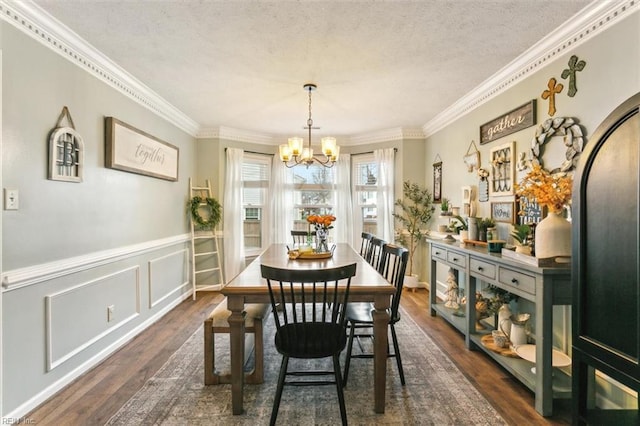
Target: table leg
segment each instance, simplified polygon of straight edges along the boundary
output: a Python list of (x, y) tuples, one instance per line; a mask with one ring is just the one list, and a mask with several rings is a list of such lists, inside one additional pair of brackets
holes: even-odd
[(389, 306), (389, 295), (376, 296), (374, 303), (375, 310), (372, 314), (373, 318), (374, 346), (374, 408), (376, 413), (385, 413), (385, 407), (386, 373), (388, 344), (388, 326), (390, 318), (387, 309)]
[(227, 307), (232, 312), (228, 320), (230, 331), (230, 349), (231, 373), (232, 411), (235, 416), (243, 413), (243, 394), (244, 378), (243, 365), (244, 361), (245, 325), (244, 299), (240, 296), (228, 296)]

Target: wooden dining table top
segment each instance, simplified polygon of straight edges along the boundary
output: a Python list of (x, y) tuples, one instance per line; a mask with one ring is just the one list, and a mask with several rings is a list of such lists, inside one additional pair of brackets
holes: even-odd
[(268, 291), (266, 282), (261, 276), (260, 266), (265, 265), (284, 269), (307, 270), (329, 269), (356, 263), (356, 274), (352, 279), (350, 289), (351, 295), (355, 296), (359, 294), (374, 294), (389, 295), (394, 292), (394, 287), (387, 281), (361, 256), (349, 245), (345, 243), (338, 243), (335, 248), (332, 257), (324, 259), (289, 259), (288, 250), (286, 244), (272, 244), (242, 272), (233, 279), (222, 289), (222, 293), (228, 296), (236, 294), (248, 295), (253, 294), (262, 294)]

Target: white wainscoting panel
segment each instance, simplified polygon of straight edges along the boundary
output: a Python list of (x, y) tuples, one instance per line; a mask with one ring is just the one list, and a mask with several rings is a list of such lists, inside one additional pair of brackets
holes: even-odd
[[(153, 308), (164, 301), (168, 299), (172, 300), (182, 292), (185, 286), (189, 285), (188, 272), (189, 253), (187, 249), (183, 249), (149, 260), (148, 264), (149, 272), (149, 293), (148, 297), (149, 303), (149, 308)], [(182, 282), (182, 286), (176, 287), (175, 283)]]
[[(45, 297), (46, 314), (47, 372), (55, 368), (95, 342), (137, 317), (140, 313), (140, 270), (137, 265), (99, 277)], [(113, 313), (109, 318), (108, 311), (109, 307), (113, 307)]]

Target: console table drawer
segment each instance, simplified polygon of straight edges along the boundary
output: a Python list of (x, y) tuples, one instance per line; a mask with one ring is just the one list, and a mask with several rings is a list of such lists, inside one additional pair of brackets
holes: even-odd
[(470, 270), (472, 274), (477, 274), (490, 279), (495, 279), (496, 275), (496, 265), (479, 260), (480, 259), (470, 258)]
[(451, 251), (447, 251), (447, 260), (448, 262), (464, 268), (466, 267), (466, 256), (463, 254)]
[(535, 277), (521, 273), (516, 271), (501, 267), (499, 270), (499, 282), (504, 285), (535, 295)]
[(447, 258), (446, 250), (441, 248), (435, 247), (433, 247), (432, 250), (432, 257), (440, 259), (446, 262)]

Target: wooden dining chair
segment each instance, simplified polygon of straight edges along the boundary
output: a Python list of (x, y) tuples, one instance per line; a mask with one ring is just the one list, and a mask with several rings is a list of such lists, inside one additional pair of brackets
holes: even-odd
[(373, 234), (365, 232), (361, 232), (361, 245), (359, 254), (363, 257), (366, 257), (371, 241), (372, 237), (373, 239)]
[(364, 259), (377, 270), (379, 266), (381, 255), (382, 249), (386, 241), (382, 239), (378, 238), (374, 236), (371, 240), (367, 254)]
[[(382, 248), (381, 258), (378, 270), (395, 288), (395, 293), (393, 294), (389, 311), (390, 318), (389, 322), (394, 350), (393, 352), (387, 351), (387, 356), (396, 358), (401, 384), (405, 386), (405, 380), (395, 325), (400, 319), (399, 307), (409, 254), (407, 249), (396, 245), (386, 244)], [(362, 344), (361, 339), (367, 339), (374, 340), (372, 331), (373, 323), (372, 313), (375, 309), (372, 303), (368, 302), (348, 303), (346, 313), (349, 335), (343, 380), (345, 387), (347, 382), (351, 358), (373, 358), (373, 352), (367, 352)], [(353, 354), (353, 341), (358, 340), (359, 353)]]
[[(275, 345), (282, 358), (277, 388), (270, 421), (270, 425), (275, 425), (284, 385), (301, 386), (336, 384), (342, 424), (347, 426), (347, 421), (339, 356), (346, 345), (345, 309), (348, 300), (351, 281), (356, 272), (356, 263), (347, 265), (330, 269), (301, 270), (283, 269), (261, 265), (261, 275), (267, 282), (276, 326)], [(304, 370), (288, 371), (289, 358), (304, 359), (321, 359), (331, 357), (333, 361), (333, 371)], [(287, 380), (287, 376), (317, 376), (333, 376), (333, 380)]]
[(313, 231), (295, 230), (291, 230), (291, 234), (294, 246), (305, 245), (307, 242), (308, 236), (314, 237), (316, 233)]

